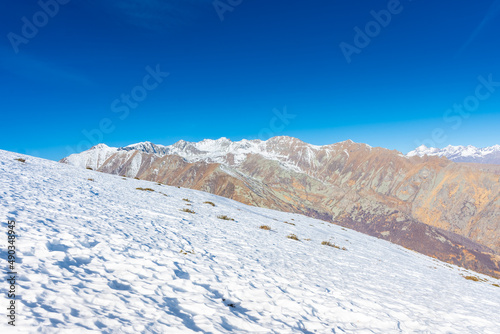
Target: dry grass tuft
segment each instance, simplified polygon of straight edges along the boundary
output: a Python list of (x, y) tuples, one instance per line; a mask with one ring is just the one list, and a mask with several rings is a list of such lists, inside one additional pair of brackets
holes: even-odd
[(89, 178), (86, 180), (91, 181), (93, 181), (91, 182), (95, 181), (93, 178)]
[(271, 230), (271, 227), (267, 225), (261, 225), (259, 228), (263, 230), (269, 230), (267, 231)]
[(146, 191), (150, 191), (153, 192), (156, 190), (149, 188), (143, 188), (139, 187), (137, 188), (135, 189), (137, 190)]
[(14, 159), (14, 160), (24, 163), (26, 162), (26, 159), (20, 158), (16, 158), (18, 159)]
[(181, 200), (191, 203), (191, 201), (189, 199), (185, 198), (184, 198)]
[(343, 247), (342, 248), (329, 241), (324, 241), (320, 244), (335, 248), (341, 250), (347, 251), (347, 248)]
[(295, 226), (295, 223), (291, 223), (286, 221), (283, 223)]
[(216, 217), (223, 220), (234, 221), (234, 219), (229, 217), (226, 215), (220, 215)]
[(87, 170), (94, 170), (90, 167), (86, 167)]
[(181, 210), (180, 211), (188, 213), (190, 213), (194, 214), (196, 212), (187, 208), (185, 208)]
[(217, 206), (212, 202), (208, 201), (205, 201), (204, 204), (208, 204), (213, 206), (213, 207)]
[(294, 234), (291, 234), (287, 236), (288, 239), (297, 240), (295, 241), (300, 241), (298, 237)]
[(465, 279), (477, 282), (479, 281), (482, 282), (486, 282), (489, 280), (481, 278), (480, 278), (476, 276), (468, 276), (462, 275)]

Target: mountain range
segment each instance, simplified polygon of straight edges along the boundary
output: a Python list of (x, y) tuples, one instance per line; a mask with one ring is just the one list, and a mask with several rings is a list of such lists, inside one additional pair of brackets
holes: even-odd
[(390, 241), (430, 256), (500, 278), (500, 176), (471, 164), (455, 163), (444, 157), (415, 154), (404, 155), (397, 151), (347, 141), (323, 146), (312, 145), (291, 137), (275, 137), (266, 141), (248, 140), (233, 142), (228, 139), (206, 140), (196, 143), (180, 141), (168, 147), (147, 142), (114, 149), (101, 143), (87, 151), (64, 158), (61, 162), (106, 173), (199, 190), (233, 199), (246, 204), (289, 212), (299, 213), (330, 222)]
[(500, 145), (495, 145), (483, 148), (478, 148), (471, 145), (465, 146), (452, 146), (450, 145), (442, 149), (434, 148), (429, 148), (423, 145), (408, 153), (407, 156), (419, 156), (421, 157), (426, 155), (431, 156), (443, 156), (455, 162), (463, 162), (489, 164), (500, 164)]

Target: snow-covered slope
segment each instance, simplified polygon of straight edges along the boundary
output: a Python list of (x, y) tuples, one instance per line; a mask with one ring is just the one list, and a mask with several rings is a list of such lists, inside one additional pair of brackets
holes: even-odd
[[(307, 217), (248, 206), (206, 193), (115, 176), (30, 157), (24, 163), (16, 160), (20, 155), (0, 150), (0, 215), (5, 232), (7, 219), (16, 219), (19, 236), (17, 271), (19, 275), (17, 328), (22, 332), (54, 333), (66, 329), (74, 333), (323, 333), (499, 333), (500, 288), (496, 280), (449, 265), (375, 238)], [(0, 305), (5, 311), (7, 283), (0, 284)], [(4, 315), (0, 325), (0, 333), (11, 333)], [(347, 250), (322, 245), (321, 241), (329, 241)], [(485, 281), (465, 280), (466, 275), (475, 276)], [(219, 215), (227, 215), (235, 221), (218, 219)], [(286, 238), (293, 232), (301, 241)], [(261, 224), (271, 226), (271, 231), (260, 229)], [(7, 258), (4, 246), (0, 257)], [(184, 212), (180, 209), (190, 209), (196, 213)], [(153, 191), (136, 189), (150, 187)]]
[(429, 148), (423, 145), (408, 153), (407, 156), (419, 156), (421, 157), (426, 155), (431, 156), (443, 156), (455, 162), (467, 162), (491, 164), (500, 164), (500, 145), (496, 145), (483, 148), (478, 148), (470, 145), (468, 146), (452, 146), (450, 145), (442, 149), (434, 148)]

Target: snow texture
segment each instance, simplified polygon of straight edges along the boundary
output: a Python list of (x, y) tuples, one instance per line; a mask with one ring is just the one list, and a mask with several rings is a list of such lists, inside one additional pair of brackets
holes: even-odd
[[(22, 333), (358, 333), (499, 333), (500, 288), (495, 286), (499, 281), (446, 264), (387, 242), (308, 217), (248, 206), (207, 193), (110, 175), (0, 150), (0, 218), (5, 232), (7, 219), (16, 219), (18, 235), (18, 314), (16, 330)], [(0, 305), (5, 315), (7, 285), (5, 281), (0, 284)], [(0, 333), (15, 333), (3, 315), (0, 324)], [(6, 233), (2, 233), (2, 262), (5, 268)], [(463, 275), (472, 275), (485, 280), (476, 282), (464, 279)], [(322, 245), (321, 241), (330, 241), (344, 250)], [(227, 215), (235, 221), (219, 219), (219, 215)], [(293, 232), (301, 241), (286, 238)], [(271, 231), (260, 229), (261, 224), (271, 226)], [(190, 209), (196, 213), (184, 212), (180, 209)], [(153, 191), (135, 189), (150, 187)], [(24, 163), (14, 159), (26, 158)]]

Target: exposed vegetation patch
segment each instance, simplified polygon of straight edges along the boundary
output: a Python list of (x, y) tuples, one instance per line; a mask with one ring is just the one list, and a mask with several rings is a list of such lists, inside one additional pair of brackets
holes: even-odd
[(89, 178), (86, 180), (94, 182), (95, 180), (93, 178)]
[(347, 248), (343, 247), (340, 247), (329, 241), (324, 241), (320, 244), (335, 248), (341, 250), (347, 251)]
[(296, 241), (300, 241), (300, 239), (294, 234), (290, 234), (286, 237), (289, 239), (296, 240)]
[(185, 198), (184, 198), (181, 200), (191, 203), (191, 201), (189, 199)]
[(271, 227), (267, 225), (261, 225), (259, 228), (263, 230), (271, 230)]
[(94, 170), (90, 167), (86, 167), (87, 170)]
[(143, 188), (139, 187), (135, 189), (143, 191), (149, 191), (153, 192), (156, 190), (149, 188)]
[(286, 221), (283, 223), (295, 226), (295, 223), (291, 223)]
[(26, 159), (20, 158), (16, 158), (18, 159), (14, 159), (14, 160), (24, 163), (26, 162)]
[(234, 221), (235, 221), (234, 219), (229, 217), (226, 215), (220, 215), (216, 217), (223, 220)]
[(498, 284), (491, 284), (496, 287), (500, 287), (500, 285)]
[(194, 214), (196, 212), (187, 208), (185, 208), (180, 211)]
[(462, 275), (465, 279), (477, 282), (480, 281), (480, 282), (484, 282), (488, 281), (486, 279), (482, 279), (476, 276), (469, 275), (463, 276), (465, 275)]
[(213, 207), (217, 206), (212, 202), (208, 201), (205, 201), (204, 204), (208, 204), (213, 206)]
[(194, 248), (192, 251), (185, 251), (181, 249), (180, 253), (184, 255), (191, 254), (195, 254)]
[[(226, 303), (228, 304), (224, 303), (228, 306), (234, 308), (236, 308), (236, 305), (233, 303)], [(224, 302), (226, 302), (226, 299), (224, 298), (221, 300)]]

